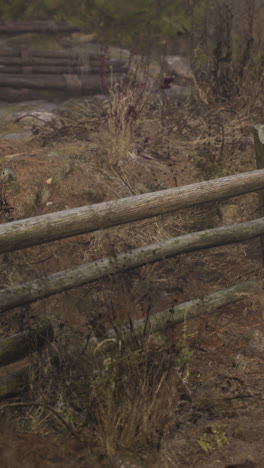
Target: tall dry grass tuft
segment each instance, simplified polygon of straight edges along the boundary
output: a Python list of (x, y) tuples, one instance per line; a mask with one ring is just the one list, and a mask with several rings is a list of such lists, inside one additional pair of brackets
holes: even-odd
[(163, 436), (167, 434), (173, 419), (173, 410), (179, 401), (179, 389), (177, 385), (175, 365), (176, 361), (174, 353), (170, 352), (158, 338), (148, 337), (142, 346), (137, 346), (132, 342), (110, 354), (105, 353), (103, 344), (99, 349), (95, 350), (93, 363), (90, 367), (90, 376), (87, 392), (87, 404), (86, 411), (87, 421), (93, 421), (93, 427), (97, 441), (102, 447), (107, 456), (112, 456), (120, 449), (137, 451), (147, 446), (158, 451)]
[(106, 142), (107, 154), (107, 158), (110, 165), (115, 165), (128, 157), (135, 143), (135, 138), (144, 109), (150, 98), (153, 80), (150, 75), (148, 59), (143, 58), (137, 58), (131, 57), (129, 63), (129, 70), (128, 75), (112, 82), (107, 92), (108, 96), (105, 102), (105, 117), (103, 129), (101, 137)]
[[(21, 431), (35, 431), (46, 435), (67, 430), (78, 435), (87, 442), (91, 450), (101, 454), (109, 461), (114, 457), (130, 454), (133, 459), (145, 453), (157, 454), (160, 449), (163, 439), (169, 435), (175, 426), (175, 412), (182, 398), (189, 398), (186, 384), (183, 377), (186, 359), (183, 364), (181, 352), (159, 335), (146, 335), (140, 340), (133, 337), (133, 333), (128, 341), (113, 343), (109, 340), (101, 341), (97, 347), (84, 350), (76, 338), (75, 347), (71, 337), (71, 352), (63, 331), (64, 346), (55, 343), (45, 356), (35, 356), (32, 361), (32, 389), (24, 403), (33, 402), (33, 407), (23, 409), (23, 417), (17, 418), (17, 429)], [(14, 408), (8, 410), (12, 414)], [(50, 408), (55, 411), (46, 411)]]

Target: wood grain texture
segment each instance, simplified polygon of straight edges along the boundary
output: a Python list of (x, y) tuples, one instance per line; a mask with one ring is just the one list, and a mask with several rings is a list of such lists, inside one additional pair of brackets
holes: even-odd
[(114, 257), (109, 257), (82, 265), (75, 269), (69, 269), (62, 271), (25, 283), (0, 290), (0, 312), (6, 311), (23, 304), (30, 303), (35, 301), (85, 284), (101, 278), (159, 261), (184, 253), (191, 252), (218, 246), (240, 242), (258, 237), (264, 235), (264, 218), (256, 220), (188, 234), (160, 242), (156, 243), (121, 254)]
[[(180, 323), (198, 316), (201, 314), (208, 314), (223, 306), (242, 300), (250, 294), (262, 290), (262, 282), (253, 280), (239, 283), (229, 288), (217, 291), (202, 298), (197, 298), (162, 311), (149, 316), (146, 321), (146, 317), (138, 319), (132, 321), (133, 329), (133, 333), (137, 336), (141, 337), (146, 333), (150, 333), (162, 331), (168, 326), (173, 327)], [(103, 339), (104, 343), (103, 347), (104, 351), (107, 346), (112, 347), (115, 341), (130, 339), (131, 335), (131, 323), (121, 325), (116, 328), (109, 328), (104, 330), (104, 335)], [(89, 342), (89, 348), (97, 347), (100, 343), (100, 338), (92, 337)]]
[(153, 217), (203, 203), (220, 200), (254, 191), (264, 190), (264, 169), (245, 173), (180, 187), (111, 201), (62, 211), (12, 222), (0, 225), (0, 253), (8, 252), (89, 232)]
[[(257, 169), (261, 170), (264, 169), (264, 125), (258, 125), (255, 126), (253, 130), (254, 132), (254, 141), (256, 160), (256, 165)], [(264, 190), (260, 190), (258, 195), (259, 197), (259, 214), (260, 216), (264, 216)], [(262, 264), (264, 267), (264, 237), (261, 238), (262, 260)]]

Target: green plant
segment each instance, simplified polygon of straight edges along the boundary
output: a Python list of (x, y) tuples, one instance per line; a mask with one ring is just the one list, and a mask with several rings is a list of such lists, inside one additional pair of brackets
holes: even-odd
[(217, 448), (221, 448), (226, 444), (228, 443), (225, 431), (225, 427), (220, 425), (215, 425), (210, 428), (208, 432), (202, 434), (197, 441), (199, 445), (206, 454), (208, 454), (212, 451)]
[(213, 443), (208, 433), (203, 433), (197, 441), (199, 445), (206, 454), (209, 454), (213, 449), (214, 448)]

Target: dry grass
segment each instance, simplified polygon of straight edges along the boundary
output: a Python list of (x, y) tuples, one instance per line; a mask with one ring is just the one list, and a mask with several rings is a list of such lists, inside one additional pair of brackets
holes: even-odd
[[(93, 445), (107, 457), (111, 458), (120, 451), (143, 454), (147, 448), (156, 451), (174, 423), (173, 412), (184, 389), (184, 385), (179, 376), (183, 363), (178, 361), (177, 354), (159, 335), (152, 337), (148, 336), (140, 343), (131, 337), (131, 343), (120, 344), (118, 349), (109, 347), (105, 341), (93, 351), (77, 353), (73, 352), (69, 354), (66, 347), (59, 350), (54, 347), (50, 349), (49, 358), (37, 359), (32, 368), (34, 402), (42, 402), (43, 406), (33, 406), (28, 410), (24, 410), (23, 418), (17, 420), (17, 426), (20, 430), (38, 432), (47, 434), (63, 429), (63, 425), (56, 415), (46, 410), (45, 405), (51, 405), (80, 437), (84, 427), (86, 436), (93, 435)], [(9, 412), (15, 410), (7, 408)]]
[[(76, 431), (89, 436), (105, 455), (112, 457), (121, 450), (136, 452), (147, 448), (155, 453), (175, 422), (174, 409), (179, 403), (180, 395), (187, 393), (179, 373), (184, 370), (186, 362), (179, 362), (182, 341), (176, 351), (159, 336), (144, 336), (140, 342), (133, 339), (133, 328), (130, 343), (126, 345), (120, 341), (120, 348), (107, 351), (103, 344), (91, 354), (85, 351), (84, 341), (92, 332), (100, 336), (107, 323), (118, 327), (120, 322), (156, 312), (167, 301), (171, 304), (184, 301), (235, 281), (235, 274), (247, 275), (250, 266), (254, 274), (255, 264), (246, 261), (242, 248), (232, 248), (232, 255), (228, 250), (221, 251), (219, 260), (202, 253), (169, 260), (93, 284), (34, 305), (28, 309), (24, 327), (38, 315), (46, 315), (55, 325), (57, 338), (49, 352), (34, 362), (32, 391), (28, 396), (53, 406)], [(214, 102), (213, 107), (200, 100), (190, 101), (180, 108), (164, 97), (151, 101), (148, 88), (125, 83), (113, 86), (106, 102), (102, 104), (83, 104), (67, 119), (50, 128), (42, 129), (37, 138), (44, 148), (32, 159), (24, 157), (11, 163), (17, 168), (20, 184), (26, 188), (20, 193), (8, 192), (8, 201), (17, 208), (17, 216), (37, 214), (161, 189), (254, 168), (254, 156), (251, 128), (255, 118), (262, 119), (261, 98), (257, 89), (254, 100), (238, 97), (226, 104)], [(112, 256), (130, 249), (196, 230), (214, 226), (220, 222), (218, 205), (206, 206), (131, 224), (12, 254), (3, 263), (3, 283), (12, 284), (106, 256)], [(19, 429), (45, 433), (64, 430), (58, 419), (39, 406), (24, 413), (18, 424)], [(255, 209), (254, 201), (248, 199), (241, 216), (252, 216)], [(14, 329), (25, 311), (19, 311), (12, 316)], [(46, 182), (52, 175), (53, 181), (46, 199)], [(46, 155), (55, 151), (51, 140), (57, 138), (56, 154)], [(234, 274), (234, 265), (242, 256), (243, 260)], [(256, 105), (259, 111), (252, 115)], [(35, 202), (30, 206), (30, 196)], [(38, 192), (45, 195), (36, 198)]]
[(95, 420), (97, 424), (96, 430), (98, 439), (102, 441), (107, 455), (113, 455), (119, 447), (129, 449), (149, 445), (157, 449), (162, 438), (166, 433), (172, 421), (170, 416), (172, 409), (177, 403), (179, 396), (176, 384), (172, 390), (172, 384), (176, 379), (176, 371), (172, 368), (175, 364), (175, 356), (166, 350), (163, 343), (152, 339), (139, 348), (133, 350), (133, 346), (107, 356), (99, 350), (95, 352), (95, 368), (93, 372), (95, 376), (90, 379), (88, 410), (88, 420)]

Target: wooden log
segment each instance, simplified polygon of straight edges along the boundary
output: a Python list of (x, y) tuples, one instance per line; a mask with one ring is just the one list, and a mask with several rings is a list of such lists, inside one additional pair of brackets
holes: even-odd
[[(70, 52), (62, 50), (37, 50), (29, 48), (24, 47), (18, 48), (12, 48), (6, 47), (8, 48), (1, 48), (0, 53), (0, 63), (3, 57), (25, 57), (30, 56), (35, 57), (59, 59), (66, 59), (70, 61), (73, 60), (77, 60), (80, 54), (76, 52)], [(90, 53), (85, 55), (90, 56)]]
[[(86, 76), (81, 76), (74, 74), (65, 74), (60, 76), (54, 75), (23, 74), (23, 75), (0, 73), (0, 87), (10, 87), (18, 89), (24, 88), (35, 89), (58, 90), (70, 92), (98, 92), (102, 91), (102, 87), (100, 74), (93, 74)], [(110, 85), (110, 78), (105, 77), (106, 85)]]
[[(132, 321), (133, 333), (137, 336), (142, 337), (144, 333), (152, 333), (159, 332), (168, 327), (173, 327), (187, 320), (192, 319), (202, 314), (208, 314), (223, 306), (234, 303), (247, 298), (249, 294), (262, 290), (262, 285), (261, 281), (246, 281), (237, 284), (229, 288), (212, 293), (202, 298), (197, 298), (175, 306), (149, 316), (146, 322), (146, 316)], [(104, 330), (104, 340), (107, 344), (108, 339), (111, 347), (113, 341), (125, 340), (131, 337), (131, 324), (125, 324), (115, 328), (109, 328)], [(89, 341), (89, 349), (99, 345), (102, 340), (94, 336)]]
[(16, 57), (12, 56), (4, 56), (0, 57), (0, 65), (19, 65), (23, 66), (42, 65), (51, 65), (55, 66), (57, 65), (64, 66), (77, 65), (83, 63), (89, 63), (89, 57), (85, 57), (81, 60), (79, 56), (77, 56), (74, 58), (69, 58), (47, 57), (38, 57), (32, 56), (28, 54), (24, 54), (26, 55)]
[[(148, 324), (146, 326), (146, 319), (143, 318), (133, 321), (133, 326), (134, 330), (137, 335), (142, 334), (145, 328), (148, 331), (155, 332), (164, 329), (167, 325), (174, 326), (187, 320), (192, 319), (202, 314), (208, 314), (221, 307), (247, 298), (250, 293), (261, 291), (262, 287), (261, 281), (245, 281), (237, 284), (229, 288), (212, 293), (202, 298), (194, 299), (157, 313), (150, 316)], [(128, 333), (128, 327), (126, 327), (125, 332)]]
[(69, 52), (62, 50), (36, 50), (28, 48), (6, 48), (0, 49), (0, 63), (14, 63), (14, 61), (8, 61), (15, 58), (17, 64), (17, 60), (27, 60), (32, 57), (38, 64), (37, 60), (46, 59), (50, 59), (52, 64), (54, 60), (58, 60), (59, 64), (62, 59), (63, 63), (70, 64), (76, 62), (88, 62), (95, 66), (102, 63), (111, 64), (115, 64), (118, 66), (124, 66), (127, 62), (124, 60), (107, 58), (101, 54), (98, 46), (98, 52)]
[[(264, 169), (264, 125), (256, 125), (253, 130), (254, 130), (254, 142), (255, 146), (256, 164), (257, 169), (261, 170)], [(260, 190), (258, 196), (259, 194), (259, 212), (260, 216), (264, 216), (264, 190)], [(264, 269), (264, 237), (261, 237), (262, 259), (262, 265)]]
[(264, 169), (245, 173), (212, 180), (174, 188), (92, 205), (85, 207), (75, 208), (22, 220), (15, 221), (0, 225), (0, 253), (16, 250), (97, 230), (149, 218), (206, 202), (221, 200), (234, 196), (264, 189)]
[(17, 74), (48, 74), (52, 75), (53, 74), (59, 74), (59, 75), (68, 73), (73, 74), (79, 74), (92, 73), (92, 69), (89, 65), (81, 67), (76, 65), (76, 66), (47, 65), (0, 65), (0, 73)]
[(36, 74), (34, 73), (43, 74), (60, 74), (58, 75), (67, 74), (75, 74), (79, 75), (88, 74), (95, 74), (99, 75), (103, 73), (127, 73), (128, 69), (129, 68), (110, 65), (106, 70), (102, 70), (102, 67), (98, 66), (84, 65), (72, 65), (62, 66), (57, 64), (53, 65), (3, 65), (0, 64), (0, 73), (17, 74), (22, 74), (20, 73), (29, 74)]
[(38, 66), (42, 65), (53, 66), (76, 66), (76, 67), (89, 64), (92, 69), (99, 69), (111, 67), (112, 70), (121, 70), (127, 67), (127, 62), (120, 59), (105, 59), (105, 57), (99, 54), (93, 53), (83, 53), (85, 52), (77, 53), (70, 53), (62, 51), (38, 51), (24, 48), (26, 49), (0, 49), (0, 64), (10, 66), (31, 66), (35, 65)]
[(264, 218), (256, 220), (193, 233), (153, 244), (124, 253), (114, 257), (104, 258), (97, 261), (82, 265), (75, 269), (70, 269), (62, 271), (25, 283), (8, 288), (0, 291), (0, 313), (9, 310), (17, 306), (32, 302), (85, 284), (104, 277), (136, 268), (151, 263), (163, 260), (184, 253), (197, 251), (203, 249), (240, 242), (258, 237), (264, 234)]
[(27, 366), (9, 375), (4, 376), (0, 378), (0, 399), (7, 398), (18, 394), (24, 391), (28, 388), (29, 384), (29, 374), (30, 366)]
[(33, 352), (40, 350), (53, 340), (53, 327), (49, 324), (39, 328), (25, 331), (9, 337), (0, 341), (0, 366), (7, 365), (18, 360), (22, 359), (27, 356)]
[(47, 21), (40, 21), (24, 22), (20, 22), (4, 21), (0, 22), (0, 34), (12, 34), (33, 33), (65, 33), (80, 32), (80, 27), (76, 26), (71, 26), (51, 20)]

